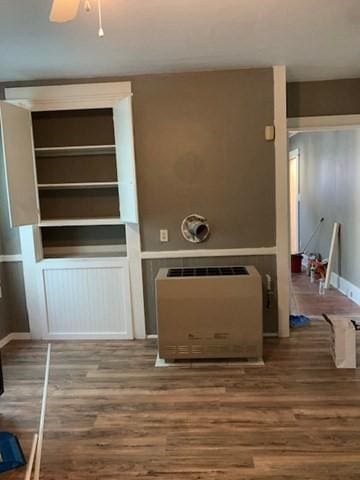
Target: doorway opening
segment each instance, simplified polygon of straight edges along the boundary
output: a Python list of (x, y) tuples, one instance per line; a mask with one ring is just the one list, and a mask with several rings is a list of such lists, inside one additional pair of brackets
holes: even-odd
[[(318, 126), (314, 117), (309, 119), (290, 119), (309, 124), (289, 129), (288, 136), (290, 235), (290, 246), (292, 265), (291, 286), (291, 313), (313, 317), (320, 316), (324, 313), (335, 315), (360, 315), (360, 125), (320, 125), (329, 117), (318, 118)], [(336, 240), (334, 265), (329, 274), (329, 288), (324, 290), (324, 285), (332, 238), (333, 229), (336, 222), (340, 224), (340, 233)]]

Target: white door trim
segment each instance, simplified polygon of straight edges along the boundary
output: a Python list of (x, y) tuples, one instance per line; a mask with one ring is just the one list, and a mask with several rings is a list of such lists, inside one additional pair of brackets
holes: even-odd
[(290, 242), (289, 227), (290, 223), (289, 208), (289, 179), (287, 133), (286, 100), (286, 67), (282, 65), (273, 67), (274, 83), (274, 112), (275, 136), (276, 204), (276, 234), (277, 256), (278, 309), (279, 329), (279, 337), (289, 337), (290, 333), (289, 324), (290, 302), (289, 288), (290, 274)]

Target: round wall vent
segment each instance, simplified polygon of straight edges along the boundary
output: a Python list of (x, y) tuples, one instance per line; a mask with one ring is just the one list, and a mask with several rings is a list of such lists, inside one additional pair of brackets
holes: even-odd
[(188, 241), (194, 243), (199, 243), (205, 241), (208, 237), (210, 233), (210, 228), (206, 218), (197, 214), (191, 214), (186, 217), (183, 221), (181, 227), (181, 231), (184, 238)]

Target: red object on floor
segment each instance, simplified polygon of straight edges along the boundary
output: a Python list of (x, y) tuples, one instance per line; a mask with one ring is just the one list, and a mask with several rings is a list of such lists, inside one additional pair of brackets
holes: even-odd
[(294, 273), (301, 273), (302, 269), (302, 254), (292, 254), (291, 257), (291, 272)]

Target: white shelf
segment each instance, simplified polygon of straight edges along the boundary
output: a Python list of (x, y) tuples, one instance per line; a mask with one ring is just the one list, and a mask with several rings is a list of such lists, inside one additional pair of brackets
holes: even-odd
[(83, 182), (81, 183), (56, 183), (38, 184), (38, 188), (41, 190), (58, 189), (81, 189), (104, 188), (114, 188), (118, 187), (118, 182)]
[(127, 252), (120, 252), (116, 251), (112, 252), (105, 252), (99, 253), (95, 251), (94, 252), (84, 253), (68, 253), (64, 252), (54, 253), (48, 253), (44, 252), (44, 259), (53, 259), (70, 258), (68, 259), (75, 258), (100, 258), (127, 257)]
[(92, 146), (72, 146), (50, 147), (43, 147), (35, 148), (35, 152), (37, 157), (70, 156), (93, 155), (107, 155), (111, 155), (115, 154), (115, 145), (94, 145)]
[(76, 258), (81, 257), (85, 258), (90, 257), (108, 257), (127, 256), (127, 249), (126, 244), (109, 244), (107, 245), (93, 245), (71, 246), (57, 246), (48, 247), (44, 246), (43, 252), (44, 254), (44, 258)]
[(81, 226), (104, 225), (121, 225), (125, 223), (119, 218), (108, 217), (110, 218), (100, 218), (78, 219), (62, 219), (46, 220), (42, 220), (39, 224), (40, 227), (48, 227), (71, 226)]

